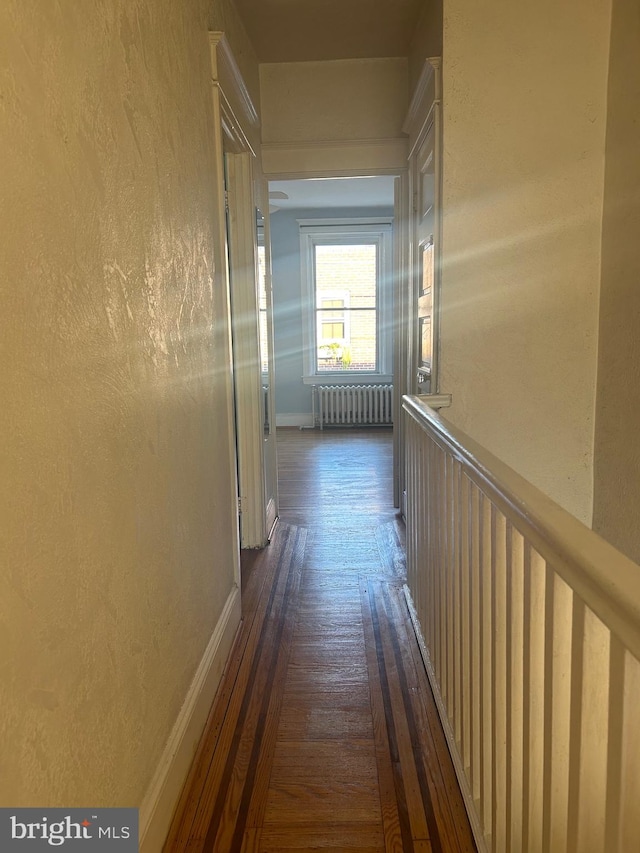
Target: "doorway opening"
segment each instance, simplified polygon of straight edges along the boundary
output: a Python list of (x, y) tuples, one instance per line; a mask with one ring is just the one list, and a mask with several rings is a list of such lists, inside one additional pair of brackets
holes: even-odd
[(282, 427), (314, 427), (314, 386), (321, 384), (372, 384), (393, 382), (393, 318), (392, 231), (394, 215), (394, 175), (369, 177), (286, 180), (269, 180), (276, 372), (276, 424)]
[[(331, 412), (338, 423), (351, 423), (355, 429), (364, 424), (383, 422), (390, 426), (395, 419), (391, 410), (384, 414), (386, 404), (390, 410), (397, 369), (397, 287), (395, 233), (397, 174), (368, 176), (268, 180), (269, 198), (275, 339), (275, 417), (278, 428), (312, 429), (323, 425), (320, 388), (338, 389), (331, 393), (331, 406), (340, 406), (340, 413)], [(374, 401), (359, 391), (363, 387), (380, 389)]]

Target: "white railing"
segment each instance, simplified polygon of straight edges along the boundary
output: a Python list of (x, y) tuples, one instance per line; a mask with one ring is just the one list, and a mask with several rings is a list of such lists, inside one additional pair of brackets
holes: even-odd
[(640, 848), (640, 569), (508, 467), (444, 421), (417, 397), (403, 398), (406, 451), (408, 600), (479, 848), (504, 853), (593, 853), (630, 853)]

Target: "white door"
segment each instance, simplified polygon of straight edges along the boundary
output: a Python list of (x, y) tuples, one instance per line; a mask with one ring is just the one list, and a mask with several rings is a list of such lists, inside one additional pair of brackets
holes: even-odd
[[(278, 514), (277, 442), (276, 437), (273, 311), (270, 239), (268, 201), (264, 196), (260, 199), (261, 205), (257, 210), (258, 293), (260, 357), (261, 363), (261, 377), (263, 397), (263, 448), (266, 530), (269, 537)], [(266, 196), (266, 182), (264, 182), (265, 194)]]
[(416, 359), (416, 393), (434, 393), (437, 354), (435, 346), (435, 320), (434, 303), (436, 291), (435, 283), (436, 265), (436, 225), (437, 221), (436, 212), (436, 141), (435, 126), (433, 122), (428, 128), (424, 139), (417, 152), (413, 166), (415, 170), (416, 179), (415, 242), (418, 273), (414, 308), (416, 343), (415, 355)]
[(277, 514), (277, 469), (273, 415), (272, 346), (269, 342), (272, 325), (270, 289), (270, 278), (267, 274), (268, 250), (268, 230), (256, 207), (252, 169), (252, 156), (249, 152), (225, 153), (225, 174), (227, 198), (227, 221), (233, 350), (241, 546), (245, 548), (260, 548), (266, 545)]

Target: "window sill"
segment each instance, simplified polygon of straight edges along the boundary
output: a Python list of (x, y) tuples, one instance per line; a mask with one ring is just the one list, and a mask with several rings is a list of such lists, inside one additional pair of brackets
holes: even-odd
[(323, 374), (307, 375), (302, 377), (304, 385), (320, 385), (324, 384), (339, 385), (358, 385), (389, 384), (393, 382), (393, 376), (390, 374), (384, 374), (340, 371), (335, 373), (328, 372)]

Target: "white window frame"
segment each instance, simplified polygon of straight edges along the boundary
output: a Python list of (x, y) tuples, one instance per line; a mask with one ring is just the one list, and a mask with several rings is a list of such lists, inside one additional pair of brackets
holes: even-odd
[[(378, 382), (391, 382), (393, 377), (393, 297), (392, 264), (392, 217), (360, 218), (349, 219), (297, 219), (300, 229), (301, 284), (303, 321), (303, 362), (304, 368), (303, 383), (308, 384), (318, 384), (324, 382), (332, 384), (366, 384)], [(314, 254), (316, 245), (357, 242), (358, 241), (376, 243), (378, 262), (376, 303), (377, 337), (377, 371), (344, 370), (336, 371), (317, 371), (318, 340), (317, 335), (316, 294), (314, 276)]]

